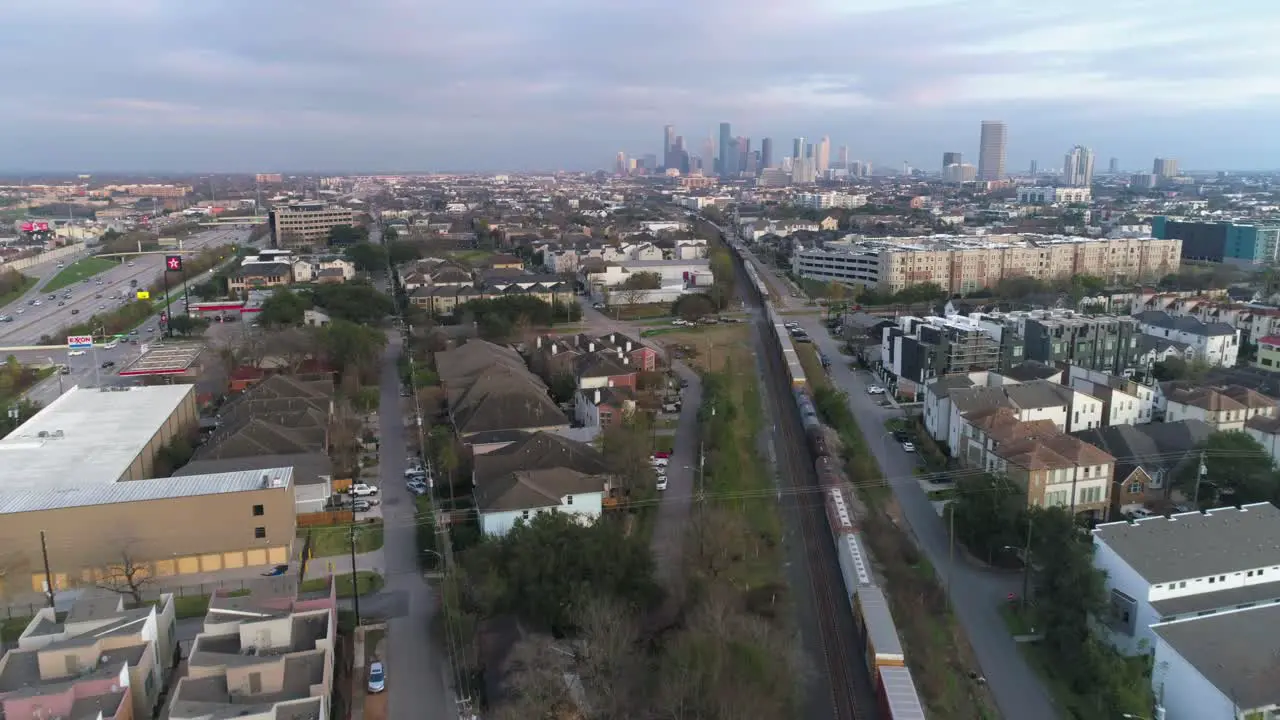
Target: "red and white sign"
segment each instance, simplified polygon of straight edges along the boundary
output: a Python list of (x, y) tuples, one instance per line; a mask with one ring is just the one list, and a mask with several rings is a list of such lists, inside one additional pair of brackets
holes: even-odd
[(93, 347), (93, 340), (92, 336), (67, 336), (67, 345), (68, 349), (87, 349)]
[(167, 256), (166, 261), (167, 269), (171, 271), (182, 271), (182, 258), (179, 256)]

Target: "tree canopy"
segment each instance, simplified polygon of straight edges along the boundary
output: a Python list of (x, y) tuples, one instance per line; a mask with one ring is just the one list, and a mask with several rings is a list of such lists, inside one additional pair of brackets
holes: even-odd
[(331, 317), (366, 325), (380, 325), (394, 310), (394, 300), (366, 283), (350, 282), (348, 283), (318, 285), (312, 292), (312, 300), (315, 305), (323, 309)]
[(705, 316), (712, 315), (716, 312), (716, 304), (707, 294), (693, 293), (680, 296), (673, 304), (672, 313), (687, 321), (695, 321)]
[(351, 245), (367, 241), (368, 235), (367, 229), (362, 227), (345, 224), (340, 224), (332, 227), (329, 232), (328, 237), (328, 245)]
[(282, 327), (298, 325), (302, 323), (305, 311), (313, 306), (310, 297), (306, 294), (286, 289), (279, 289), (263, 301), (259, 314), (259, 323), (265, 327)]
[(620, 284), (619, 288), (625, 290), (651, 290), (661, 288), (662, 281), (660, 273), (644, 271), (631, 274), (624, 282)]
[(359, 242), (344, 249), (344, 257), (352, 262), (358, 270), (367, 272), (385, 269), (387, 262), (387, 251), (383, 247), (366, 242)]

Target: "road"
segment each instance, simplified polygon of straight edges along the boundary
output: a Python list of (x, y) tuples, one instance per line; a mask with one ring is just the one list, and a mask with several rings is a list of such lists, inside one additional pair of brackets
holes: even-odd
[(407, 595), (407, 611), (389, 619), (387, 666), (390, 717), (429, 720), (456, 720), (457, 715), (452, 686), (452, 671), (448, 657), (437, 644), (430, 625), (441, 609), (438, 594), (422, 575), (417, 555), (416, 532), (416, 507), (403, 479), (407, 453), (404, 412), (400, 392), (400, 375), (397, 365), (402, 341), (399, 332), (388, 333), (388, 344), (383, 357), (380, 375), (380, 486), (384, 523), (384, 560), (386, 567), (384, 593)]
[[(136, 279), (140, 286), (148, 286), (163, 269), (164, 255), (143, 255), (132, 259), (133, 267), (125, 262), (90, 279), (57, 291), (58, 299), (48, 300), (49, 293), (37, 288), (0, 310), (0, 314), (13, 315), (14, 321), (0, 324), (0, 346), (20, 346), (37, 344), (40, 337), (59, 328), (82, 320), (103, 309), (117, 306), (131, 294), (130, 280)], [(184, 242), (183, 249), (197, 249), (247, 240), (250, 229), (216, 229), (194, 234)], [(27, 268), (25, 274), (40, 278), (42, 286), (57, 273), (56, 260)], [(63, 301), (62, 294), (71, 291), (71, 299)], [(27, 303), (37, 299), (42, 303), (38, 307)], [(76, 258), (66, 258), (61, 261), (70, 264)]]
[(851, 369), (836, 340), (832, 338), (818, 316), (795, 316), (794, 320), (806, 329), (819, 349), (832, 359), (829, 374), (834, 383), (848, 393), (850, 407), (858, 422), (867, 444), (889, 482), (909, 526), (932, 565), (944, 580), (956, 614), (966, 632), (988, 684), (1004, 717), (1013, 719), (1058, 717), (1051, 698), (1040, 679), (1025, 662), (998, 612), (998, 607), (1012, 593), (1021, 593), (1021, 576), (976, 567), (959, 556), (952, 558), (947, 530), (927, 495), (915, 479), (916, 457), (904, 452), (885, 429), (885, 422), (901, 413), (880, 406), (865, 390), (872, 376)]

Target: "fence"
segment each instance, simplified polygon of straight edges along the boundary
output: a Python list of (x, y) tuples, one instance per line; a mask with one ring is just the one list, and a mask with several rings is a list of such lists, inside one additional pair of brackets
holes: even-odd
[(355, 522), (354, 512), (350, 510), (336, 510), (334, 511), (327, 511), (298, 514), (296, 519), (297, 527), (307, 527), (328, 525), (351, 524)]

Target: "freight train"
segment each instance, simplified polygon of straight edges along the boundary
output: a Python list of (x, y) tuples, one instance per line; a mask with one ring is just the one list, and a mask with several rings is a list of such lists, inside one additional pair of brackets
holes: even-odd
[(836, 550), (847, 599), (861, 643), (860, 653), (874, 682), (882, 716), (888, 720), (927, 720), (926, 715), (906, 662), (905, 654), (887, 600), (874, 575), (871, 559), (862, 542), (858, 527), (858, 511), (853, 507), (850, 484), (839, 455), (836, 432), (823, 424), (816, 408), (809, 383), (785, 323), (770, 302), (768, 288), (739, 242), (725, 240), (739, 257), (765, 311), (774, 345), (786, 368), (796, 408), (802, 423), (826, 506), (828, 523)]

